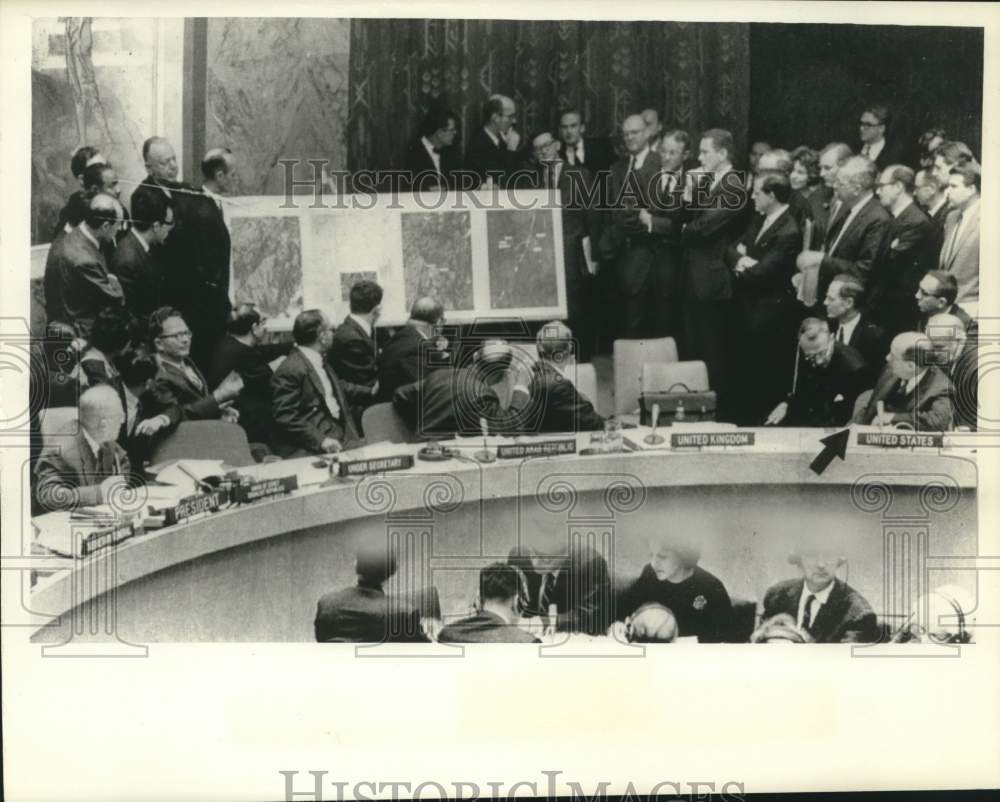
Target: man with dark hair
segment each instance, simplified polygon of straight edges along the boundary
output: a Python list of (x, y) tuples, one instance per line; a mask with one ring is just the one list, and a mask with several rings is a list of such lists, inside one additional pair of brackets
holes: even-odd
[(102, 250), (102, 243), (113, 244), (123, 220), (123, 211), (120, 203), (110, 195), (99, 193), (90, 199), (85, 216), (78, 226), (54, 242), (48, 253), (43, 281), (48, 324), (60, 324), (70, 327), (78, 337), (86, 338), (98, 312), (109, 305), (122, 305), (124, 292), (116, 276), (109, 274)]
[(867, 158), (875, 164), (877, 170), (881, 172), (889, 165), (899, 162), (904, 156), (901, 148), (897, 145), (886, 144), (886, 133), (891, 123), (890, 111), (887, 106), (879, 104), (866, 106), (861, 115), (859, 123), (859, 135), (861, 143), (859, 154)]
[(399, 598), (387, 596), (383, 589), (383, 584), (397, 572), (397, 557), (395, 551), (387, 548), (384, 543), (366, 543), (358, 548), (355, 567), (357, 581), (355, 586), (326, 594), (319, 600), (314, 621), (314, 631), (317, 642), (333, 643), (429, 642), (421, 627), (419, 612)]
[(485, 102), (482, 112), (482, 125), (473, 131), (466, 146), (465, 171), (474, 174), (477, 180), (475, 188), (488, 181), (504, 186), (510, 174), (520, 166), (522, 160), (519, 151), (521, 138), (514, 126), (517, 110), (514, 101), (506, 95), (493, 94)]
[(118, 178), (115, 169), (108, 163), (95, 163), (90, 165), (85, 169), (82, 180), (85, 193), (91, 195), (101, 192), (112, 196), (120, 201), (120, 190)]
[(885, 330), (870, 320), (864, 302), (864, 288), (856, 277), (846, 274), (838, 274), (830, 284), (823, 302), (825, 307), (830, 328), (836, 342), (850, 347), (859, 352), (866, 362), (866, 383), (874, 382), (883, 364), (888, 345)]
[(257, 346), (263, 332), (263, 317), (251, 304), (241, 304), (233, 310), (227, 333), (216, 345), (205, 372), (209, 386), (214, 389), (220, 385), (230, 373), (234, 372), (242, 378), (243, 386), (233, 405), (239, 414), (238, 423), (246, 431), (249, 443), (269, 444), (271, 440), (271, 418), (272, 406), (271, 387), (272, 371), (266, 357)]
[(405, 168), (410, 173), (408, 187), (413, 190), (433, 190), (441, 188), (454, 188), (455, 184), (454, 172), (460, 168), (460, 156), (454, 144), (458, 130), (458, 117), (449, 109), (436, 108), (431, 110), (425, 117), (420, 126), (418, 138), (411, 142), (405, 154)]
[(398, 387), (418, 381), (429, 372), (450, 365), (450, 355), (438, 342), (437, 329), (445, 320), (444, 308), (436, 299), (426, 296), (417, 299), (412, 305), (409, 320), (393, 334), (379, 355), (377, 383), (380, 401), (391, 401)]
[(948, 210), (948, 202), (946, 193), (947, 183), (941, 185), (930, 169), (921, 169), (915, 176), (914, 200), (918, 203), (935, 225), (939, 238), (943, 238), (943, 226)]
[(920, 281), (915, 295), (917, 312), (920, 320), (919, 330), (924, 332), (928, 318), (934, 315), (946, 313), (954, 316), (961, 320), (970, 340), (978, 335), (978, 322), (956, 303), (958, 284), (954, 274), (940, 270), (931, 270)]
[(530, 393), (539, 417), (529, 426), (529, 430), (536, 433), (588, 431), (603, 429), (604, 419), (596, 412), (591, 401), (579, 393), (573, 383), (575, 376), (574, 340), (571, 330), (559, 321), (553, 321), (546, 324), (540, 329), (536, 339), (539, 359), (534, 365)]
[(785, 393), (790, 379), (790, 360), (777, 358), (783, 351), (793, 329), (791, 283), (796, 256), (801, 249), (802, 237), (789, 205), (791, 188), (787, 178), (780, 172), (763, 172), (754, 179), (753, 199), (757, 213), (741, 236), (725, 253), (725, 263), (734, 276), (736, 351), (739, 356), (733, 367), (738, 373), (737, 381), (740, 391), (736, 421), (747, 425), (758, 425)]
[[(756, 175), (760, 176), (773, 175), (782, 176), (789, 181), (794, 164), (791, 154), (786, 149), (776, 148), (761, 155), (758, 161)], [(809, 201), (798, 192), (790, 192), (787, 202), (789, 210), (800, 230), (804, 229), (805, 221), (811, 219), (812, 211)], [(752, 181), (748, 187), (753, 191)]]
[(941, 186), (947, 187), (949, 183), (949, 178), (952, 168), (975, 162), (972, 151), (965, 143), (958, 141), (946, 141), (937, 147), (933, 153), (933, 174)]
[(360, 280), (351, 287), (349, 296), (350, 312), (335, 331), (327, 357), (351, 403), (351, 411), (356, 426), (360, 429), (361, 417), (365, 409), (373, 403), (378, 392), (378, 354), (375, 339), (375, 325), (381, 313), (383, 290), (375, 281)]
[(594, 177), (598, 176), (609, 169), (615, 160), (614, 150), (606, 138), (585, 137), (586, 129), (581, 112), (576, 109), (566, 109), (560, 114), (559, 123), (560, 140), (563, 144), (563, 154), (568, 165), (586, 167)]
[(293, 325), (293, 336), (296, 346), (280, 365), (271, 379), (274, 451), (286, 458), (333, 452), (356, 445), (360, 439), (348, 405), (348, 399), (337, 376), (325, 358), (333, 338), (333, 332), (325, 315), (318, 308), (300, 312)]
[(483, 568), (480, 573), (478, 611), (473, 615), (456, 621), (444, 627), (438, 635), (438, 643), (542, 643), (539, 639), (517, 626), (521, 613), (524, 580), (520, 571), (512, 565), (494, 563)]
[(81, 187), (74, 191), (61, 211), (55, 228), (52, 235), (53, 242), (61, 235), (70, 231), (82, 221), (87, 209), (89, 198), (84, 183), (84, 175), (87, 167), (96, 164), (103, 164), (107, 161), (95, 146), (83, 145), (74, 152), (71, 158), (70, 165), (72, 174)]
[(951, 168), (948, 179), (948, 196), (951, 209), (945, 221), (939, 267), (953, 274), (958, 282), (958, 302), (973, 316), (977, 316), (979, 303), (980, 199), (981, 173), (977, 165), (969, 163)]
[(748, 157), (748, 169), (751, 174), (756, 175), (760, 157), (771, 151), (772, 147), (768, 142), (761, 140), (752, 143)]
[(133, 219), (131, 228), (121, 239), (112, 257), (110, 271), (120, 279), (125, 298), (125, 307), (138, 319), (145, 321), (151, 313), (163, 305), (163, 289), (164, 279), (163, 246), (174, 227), (174, 208), (173, 201), (157, 189), (149, 187), (139, 187), (131, 197)]
[(917, 431), (949, 431), (953, 426), (952, 389), (950, 379), (933, 361), (933, 344), (926, 335), (916, 332), (903, 332), (893, 339), (886, 365), (874, 388), (866, 405), (855, 418), (855, 422), (865, 425), (891, 426), (904, 422)]

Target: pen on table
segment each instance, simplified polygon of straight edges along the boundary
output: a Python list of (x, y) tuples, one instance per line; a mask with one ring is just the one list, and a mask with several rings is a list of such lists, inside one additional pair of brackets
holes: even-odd
[(214, 489), (210, 484), (201, 480), (190, 471), (181, 463), (177, 463), (177, 468), (190, 478), (199, 486), (210, 491)]

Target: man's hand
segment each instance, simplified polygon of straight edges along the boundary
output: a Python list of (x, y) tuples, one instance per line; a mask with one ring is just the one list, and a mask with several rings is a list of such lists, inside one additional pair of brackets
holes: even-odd
[(238, 423), (239, 417), (239, 411), (230, 406), (223, 407), (220, 419), (226, 422), (234, 423)]
[(220, 405), (236, 398), (242, 390), (244, 385), (242, 378), (236, 371), (231, 371), (214, 391), (213, 396)]
[(818, 267), (821, 263), (825, 254), (820, 251), (809, 250), (801, 252), (796, 259), (796, 266), (801, 271), (806, 269)]
[(108, 477), (101, 482), (99, 487), (100, 497), (101, 504), (107, 504), (113, 494), (120, 493), (126, 484), (125, 478), (121, 474)]
[(645, 209), (641, 209), (638, 214), (638, 217), (640, 224), (650, 230), (652, 223), (652, 217), (649, 211)]
[(883, 412), (877, 413), (873, 419), (871, 425), (878, 426), (886, 426), (890, 427), (894, 425), (894, 412), (884, 411)]
[(519, 147), (521, 139), (520, 135), (512, 125), (508, 130), (506, 135), (503, 137), (507, 148), (510, 151), (517, 151)]
[(379, 392), (380, 386), (379, 382), (377, 379), (370, 391), (370, 393), (373, 398), (377, 396)]
[(792, 284), (797, 293), (801, 287), (803, 279), (803, 274), (800, 272), (793, 275), (791, 279)]
[(325, 437), (321, 444), (321, 449), (326, 453), (336, 453), (342, 451), (342, 445), (339, 440), (331, 437)]
[(788, 402), (781, 402), (772, 411), (766, 420), (764, 425), (776, 425), (781, 423), (787, 415), (788, 409)]
[(759, 261), (745, 255), (739, 259), (734, 268), (734, 272), (740, 274), (757, 264)]
[(169, 425), (170, 421), (169, 417), (163, 413), (154, 417), (138, 422), (133, 431), (133, 435), (146, 436), (150, 436)]

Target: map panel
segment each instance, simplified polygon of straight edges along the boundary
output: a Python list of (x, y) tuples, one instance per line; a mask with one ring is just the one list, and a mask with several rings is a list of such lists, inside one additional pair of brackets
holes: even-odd
[(507, 309), (558, 305), (557, 266), (551, 210), (490, 210), (486, 215), (489, 262), (490, 306), (495, 309)]
[(263, 315), (270, 318), (293, 317), (303, 309), (303, 272), (299, 218), (282, 216), (260, 217), (234, 217), (230, 223), (232, 246), (232, 292), (234, 302), (252, 302)]
[(416, 298), (427, 295), (437, 298), (449, 312), (474, 309), (474, 303), (470, 217), (467, 211), (405, 213), (401, 215), (402, 233), (403, 267), (405, 282), (405, 303), (408, 308)]

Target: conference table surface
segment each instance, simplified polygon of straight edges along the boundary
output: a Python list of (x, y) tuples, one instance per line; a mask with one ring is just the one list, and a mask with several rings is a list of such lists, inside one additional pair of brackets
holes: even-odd
[[(945, 436), (944, 447), (881, 448), (858, 445), (858, 430), (851, 432), (845, 459), (833, 458), (820, 474), (810, 467), (825, 447), (821, 440), (833, 430), (772, 428), (747, 430), (693, 424), (661, 431), (667, 442), (646, 446), (647, 427), (624, 430), (636, 451), (477, 461), (474, 455), (484, 447), (483, 437), (450, 441), (459, 456), (440, 463), (416, 460), (412, 468), (346, 479), (335, 477), (313, 457), (257, 465), (239, 470), (257, 479), (297, 476), (298, 489), (290, 494), (207, 513), (172, 526), (147, 531), (85, 558), (52, 556), (29, 596), (39, 638), (60, 626), (59, 617), (115, 591), (120, 619), (134, 600), (135, 616), (158, 619), (155, 632), (142, 635), (163, 640), (307, 640), (311, 630), (311, 610), (321, 592), (351, 583), (354, 546), (392, 528), (413, 537), (425, 528), (442, 541), (428, 547), (440, 564), (467, 575), (441, 574), (443, 606), (451, 618), (466, 610), (464, 600), (487, 554), (501, 559), (511, 544), (526, 542), (550, 520), (559, 522), (558, 530), (613, 528), (634, 512), (647, 516), (630, 541), (671, 518), (696, 529), (705, 515), (714, 515), (711, 525), (719, 530), (719, 514), (753, 523), (755, 535), (771, 521), (825, 513), (832, 519), (853, 520), (896, 502), (868, 498), (874, 493), (912, 497), (925, 507), (928, 484), (960, 495), (962, 505), (939, 509), (953, 552), (966, 553), (975, 537), (976, 454)], [(671, 448), (671, 432), (753, 433), (754, 445)], [(210, 608), (242, 603), (248, 629), (213, 623), (163, 623), (174, 615), (202, 616)], [(379, 443), (340, 456), (343, 461), (416, 453), (420, 446)], [(80, 525), (65, 512), (35, 517), (37, 541), (43, 545), (51, 534)], [(564, 439), (575, 435), (549, 435), (531, 438), (489, 438), (489, 445)], [(293, 622), (277, 611), (286, 593), (297, 597)], [(591, 433), (575, 434), (579, 451), (591, 446)], [(642, 547), (632, 544), (618, 553), (634, 555), (640, 568)], [(737, 566), (748, 553), (725, 548)], [(283, 541), (298, 537), (301, 541), (281, 551)], [(464, 543), (479, 538), (478, 551)], [(246, 595), (237, 603), (227, 597)]]

